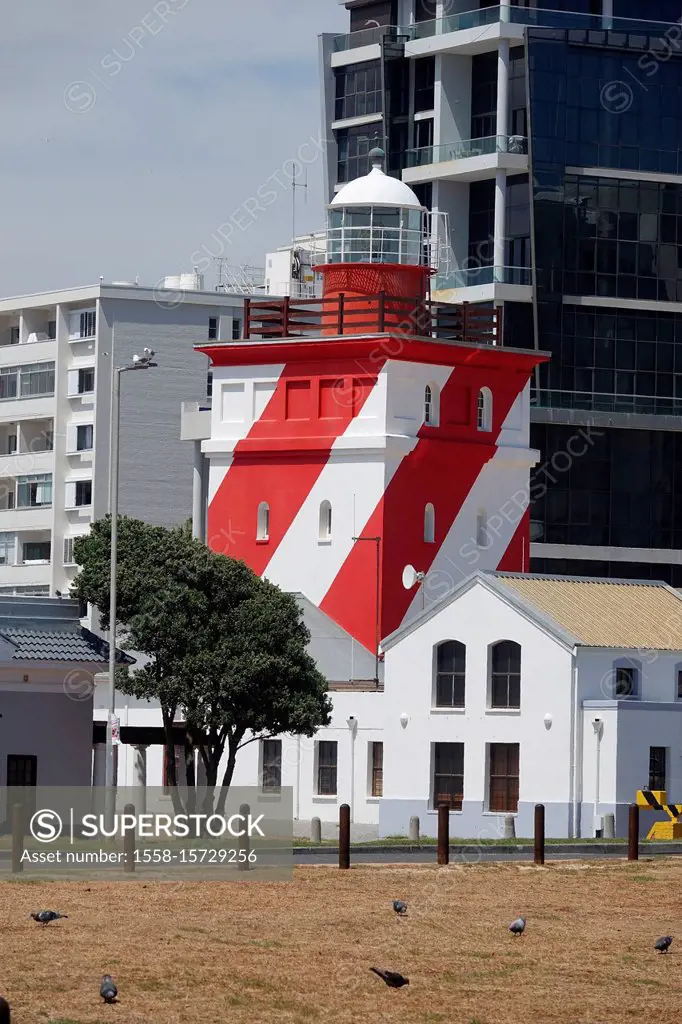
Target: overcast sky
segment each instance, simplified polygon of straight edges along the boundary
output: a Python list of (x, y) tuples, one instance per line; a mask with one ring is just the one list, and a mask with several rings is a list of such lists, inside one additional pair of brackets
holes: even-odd
[[(318, 33), (346, 29), (348, 13), (333, 0), (62, 0), (33, 0), (29, 3), (5, 5), (0, 46), (2, 157), (0, 161), (0, 297), (117, 279), (153, 285), (164, 275), (191, 270), (198, 254), (222, 250), (231, 263), (264, 264), (264, 253), (290, 240), (292, 219), (290, 177), (297, 158), (308, 165), (309, 192), (297, 194), (297, 227), (301, 232), (323, 227), (323, 206)], [(211, 238), (222, 225), (229, 242)]]

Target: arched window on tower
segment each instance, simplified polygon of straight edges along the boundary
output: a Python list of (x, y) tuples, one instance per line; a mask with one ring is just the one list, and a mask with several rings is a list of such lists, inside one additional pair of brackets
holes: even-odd
[(492, 430), (492, 393), (489, 388), (484, 387), (479, 390), (477, 409), (477, 430), (484, 432), (488, 432)]
[(257, 516), (257, 540), (266, 541), (269, 539), (269, 528), (270, 510), (267, 502), (261, 502), (258, 507)]
[(425, 506), (424, 517), (424, 541), (428, 543), (435, 543), (435, 510), (433, 504), (429, 503)]
[(423, 421), (425, 425), (434, 426), (438, 426), (439, 422), (439, 393), (437, 385), (430, 383), (425, 387), (424, 394), (424, 416)]
[(319, 510), (319, 526), (318, 539), (321, 541), (329, 541), (332, 537), (332, 508), (331, 504), (327, 499), (321, 502)]

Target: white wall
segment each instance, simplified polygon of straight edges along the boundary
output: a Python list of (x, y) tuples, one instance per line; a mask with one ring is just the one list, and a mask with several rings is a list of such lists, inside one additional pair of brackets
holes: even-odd
[[(520, 802), (567, 802), (569, 797), (571, 654), (549, 636), (477, 582), (472, 588), (438, 612), (386, 652), (385, 797), (390, 800), (406, 801), (423, 799), (430, 791), (431, 743), (441, 741), (465, 743), (464, 801), (474, 803), (481, 813), (486, 806), (486, 744), (497, 742), (520, 743)], [(458, 639), (467, 645), (465, 710), (448, 712), (432, 708), (432, 680), (433, 646), (447, 639)], [(501, 711), (488, 709), (488, 646), (501, 639), (514, 639), (522, 646), (521, 711)], [(552, 728), (546, 729), (543, 720), (546, 713), (553, 715)], [(409, 717), (405, 730), (399, 720), (404, 711)]]

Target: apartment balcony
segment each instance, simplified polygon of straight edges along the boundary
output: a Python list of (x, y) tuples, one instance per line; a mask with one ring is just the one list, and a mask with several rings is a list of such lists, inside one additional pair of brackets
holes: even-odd
[(20, 451), (0, 456), (0, 478), (12, 478), (16, 476), (40, 473), (52, 473), (54, 465), (54, 451), (50, 450)]
[(407, 151), (407, 167), (402, 174), (403, 179), (408, 185), (437, 180), (471, 181), (494, 177), (497, 170), (505, 170), (514, 173), (528, 172), (527, 138), (516, 135), (497, 135), (414, 149)]
[(549, 389), (534, 389), (531, 396), (531, 407), (541, 409), (584, 410), (595, 412), (682, 417), (682, 398), (667, 397), (553, 390)]
[[(663, 38), (670, 25), (666, 22), (607, 17), (548, 9), (538, 9), (515, 6), (505, 7), (496, 6), (450, 13), (446, 17), (416, 24), (409, 29), (410, 39), (405, 48), (405, 56), (413, 57), (437, 53), (475, 54), (495, 49), (501, 39), (523, 42), (526, 26), (595, 31), (604, 30), (631, 33), (650, 33)], [(472, 0), (464, 0), (461, 6), (470, 4)]]
[(48, 560), (32, 561), (15, 564), (0, 564), (0, 586), (8, 586), (12, 585), (25, 586), (33, 584), (49, 584), (51, 580), (51, 562)]
[(479, 266), (459, 270), (445, 277), (436, 277), (432, 284), (432, 298), (438, 302), (459, 303), (492, 303), (496, 305), (505, 301), (524, 302), (532, 302), (532, 271), (529, 267), (499, 266)]
[(331, 59), (331, 68), (343, 66), (348, 64), (381, 59), (383, 45), (387, 42), (401, 46), (410, 39), (410, 30), (395, 26), (377, 26), (334, 37)]

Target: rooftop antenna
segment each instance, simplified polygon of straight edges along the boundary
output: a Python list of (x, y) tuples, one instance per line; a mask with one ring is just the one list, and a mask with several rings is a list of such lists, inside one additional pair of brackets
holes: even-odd
[(292, 179), (292, 247), (295, 247), (296, 231), (296, 189), (299, 188), (304, 190), (305, 194), (305, 201), (307, 205), (308, 174), (307, 165), (304, 169), (304, 179), (303, 183), (299, 183), (297, 178)]

